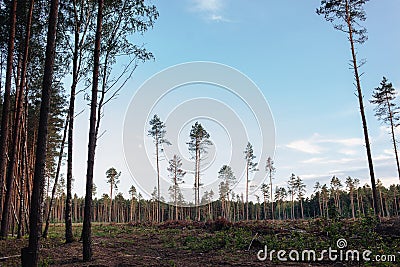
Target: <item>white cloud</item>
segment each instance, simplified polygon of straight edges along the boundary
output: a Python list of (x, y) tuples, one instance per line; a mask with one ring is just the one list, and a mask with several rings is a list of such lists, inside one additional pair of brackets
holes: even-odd
[(359, 146), (364, 144), (364, 142), (362, 138), (349, 138), (345, 139), (325, 139), (319, 140), (319, 142), (324, 143), (328, 143), (339, 144), (343, 145), (347, 147), (355, 146)]
[(320, 179), (321, 177), (325, 177), (328, 175), (324, 174), (302, 174), (304, 175), (299, 175), (301, 178), (302, 179), (305, 181), (306, 180), (311, 180)]
[(387, 154), (381, 154), (372, 158), (374, 159), (372, 160), (377, 161), (381, 161), (394, 160), (394, 155), (391, 156)]
[(225, 6), (225, 1), (223, 0), (192, 0), (192, 11), (199, 13), (203, 16), (203, 18), (209, 21), (220, 22), (231, 22), (231, 20), (230, 20), (223, 15)]
[(301, 161), (301, 163), (308, 164), (322, 163), (327, 161), (327, 158), (323, 157), (325, 158), (317, 157), (313, 157), (315, 158), (311, 158), (306, 160)]
[[(330, 139), (322, 138), (318, 133), (314, 133), (311, 138), (301, 140), (297, 140), (290, 143), (286, 145), (286, 147), (310, 154), (319, 154), (328, 150), (330, 150), (341, 153), (347, 155), (353, 155), (357, 154), (357, 150), (349, 149), (349, 147), (355, 147), (363, 145), (363, 138), (350, 138), (334, 139)], [(335, 145), (334, 149), (331, 145)]]
[(353, 156), (358, 154), (360, 152), (355, 150), (345, 148), (343, 149), (338, 150), (339, 153), (349, 156)]
[(297, 140), (299, 141), (294, 141), (285, 146), (287, 146), (289, 148), (300, 151), (305, 153), (314, 154), (320, 154), (323, 150), (323, 148), (317, 145), (310, 140)]
[(223, 5), (222, 1), (220, 0), (194, 0), (194, 8), (199, 11), (203, 12), (207, 12), (216, 13), (220, 11), (222, 9)]
[(384, 154), (393, 155), (394, 153), (392, 149), (384, 149), (383, 152)]

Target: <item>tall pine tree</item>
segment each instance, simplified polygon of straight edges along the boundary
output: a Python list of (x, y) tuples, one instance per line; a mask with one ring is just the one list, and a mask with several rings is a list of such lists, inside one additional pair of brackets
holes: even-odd
[(398, 175), (400, 181), (400, 168), (398, 155), (397, 148), (397, 143), (395, 135), (395, 129), (399, 124), (400, 117), (399, 114), (399, 108), (395, 102), (396, 97), (396, 93), (395, 89), (391, 83), (384, 77), (383, 77), (380, 87), (374, 88), (373, 98), (370, 102), (376, 105), (375, 109), (375, 116), (382, 122), (390, 127), (390, 132), (395, 156)]

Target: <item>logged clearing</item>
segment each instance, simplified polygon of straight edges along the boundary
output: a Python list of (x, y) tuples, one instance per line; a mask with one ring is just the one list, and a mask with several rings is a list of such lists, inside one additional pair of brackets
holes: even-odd
[[(257, 252), (267, 246), (269, 252), (273, 249), (289, 251), (293, 249), (300, 251), (307, 249), (313, 249), (317, 252), (330, 247), (337, 249), (337, 240), (341, 238), (347, 239), (347, 249), (372, 250), (372, 255), (383, 254), (388, 255), (392, 254), (400, 257), (398, 253), (400, 246), (399, 221), (392, 219), (378, 224), (371, 219), (365, 218), (354, 222), (350, 220), (333, 221), (317, 219), (313, 220), (281, 221), (258, 221), (240, 222), (232, 224), (222, 220), (204, 223), (184, 221), (171, 221), (158, 224), (93, 224), (93, 240), (94, 260), (89, 263), (82, 262), (82, 243), (77, 241), (71, 244), (65, 244), (63, 237), (64, 226), (59, 224), (51, 226), (48, 239), (42, 241), (40, 266), (350, 266), (396, 266), (394, 262), (379, 263), (375, 262), (337, 261), (333, 262), (326, 258), (321, 261), (310, 262), (292, 261), (282, 262), (278, 261), (275, 253), (273, 261), (261, 261), (257, 259)], [(20, 266), (20, 260), (18, 256), (22, 247), (27, 245), (27, 238), (19, 240), (12, 238), (0, 241), (0, 266)], [(80, 238), (81, 224), (74, 224), (74, 236)]]

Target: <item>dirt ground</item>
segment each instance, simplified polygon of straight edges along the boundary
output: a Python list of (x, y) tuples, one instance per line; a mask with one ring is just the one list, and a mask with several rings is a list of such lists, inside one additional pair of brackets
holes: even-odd
[[(284, 262), (284, 264), (279, 262), (261, 261), (257, 259), (257, 252), (263, 248), (256, 238), (250, 239), (255, 231), (244, 232), (245, 239), (238, 239), (238, 232), (220, 232), (203, 228), (183, 226), (179, 224), (171, 226), (157, 226), (111, 225), (101, 224), (93, 227), (93, 261), (87, 263), (82, 261), (82, 243), (78, 241), (70, 244), (65, 244), (63, 238), (63, 227), (59, 225), (53, 225), (50, 230), (49, 238), (42, 241), (41, 256), (41, 266), (170, 266), (180, 266), (184, 267), (189, 266), (347, 266), (342, 263), (322, 262), (314, 263)], [(0, 266), (20, 266), (20, 249), (27, 245), (28, 239), (19, 240), (11, 238), (0, 242)], [(235, 238), (236, 246), (227, 246), (224, 237)], [(81, 226), (74, 226), (75, 236), (79, 236)], [(257, 232), (267, 232), (272, 229), (267, 227)], [(269, 233), (277, 235), (279, 231)], [(198, 238), (195, 243), (192, 238)], [(248, 250), (250, 243), (252, 244)]]

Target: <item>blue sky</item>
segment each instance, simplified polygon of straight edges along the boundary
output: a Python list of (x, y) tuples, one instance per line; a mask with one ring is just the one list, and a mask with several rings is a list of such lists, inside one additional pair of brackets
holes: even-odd
[[(156, 60), (140, 65), (117, 99), (106, 106), (101, 128), (105, 132), (99, 140), (96, 154), (95, 177), (99, 197), (109, 191), (105, 176), (106, 171), (111, 165), (122, 172), (119, 191), (128, 197), (128, 189), (134, 182), (125, 163), (122, 142), (122, 131), (125, 113), (134, 94), (143, 82), (158, 72), (173, 65), (194, 61), (211, 61), (231, 66), (248, 76), (260, 89), (268, 102), (275, 121), (276, 147), (274, 159), (276, 168), (274, 184), (284, 186), (292, 172), (298, 175), (306, 182), (309, 195), (315, 182), (328, 183), (332, 176), (336, 175), (343, 180), (348, 176), (361, 179), (362, 184), (369, 182), (369, 178), (357, 99), (354, 94), (353, 75), (349, 68), (350, 48), (345, 34), (334, 30), (331, 24), (315, 13), (320, 1), (306, 1), (284, 0), (279, 1), (187, 0), (153, 1), (161, 13), (153, 29), (141, 36), (133, 36), (138, 43), (145, 43), (147, 48), (154, 53)], [(358, 59), (366, 58), (367, 62), (362, 68), (362, 83), (376, 176), (386, 184), (397, 183), (394, 155), (387, 130), (374, 117), (373, 107), (368, 103), (374, 87), (378, 86), (383, 76), (387, 77), (396, 88), (400, 88), (400, 53), (398, 47), (400, 40), (400, 19), (398, 15), (400, 2), (395, 0), (379, 0), (366, 4), (367, 20), (365, 24), (368, 30), (369, 41), (358, 47)], [(78, 116), (75, 136), (76, 140), (74, 159), (74, 191), (81, 197), (84, 193), (86, 166), (89, 110), (82, 96), (78, 96), (78, 110), (85, 108), (85, 112)], [(260, 170), (266, 165), (261, 161)], [(240, 184), (236, 190), (243, 191)], [(187, 176), (189, 183), (193, 177)], [(258, 160), (262, 156), (256, 154)]]

